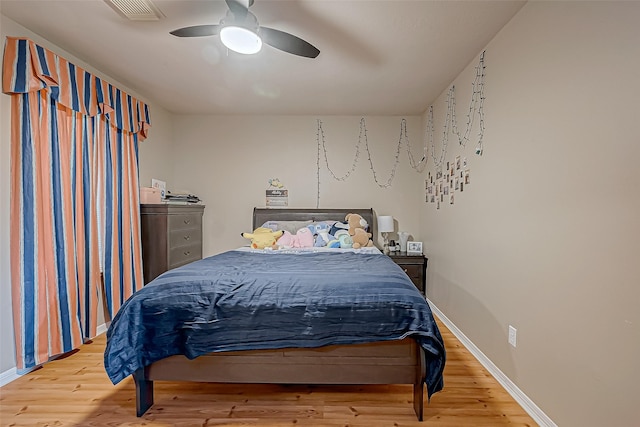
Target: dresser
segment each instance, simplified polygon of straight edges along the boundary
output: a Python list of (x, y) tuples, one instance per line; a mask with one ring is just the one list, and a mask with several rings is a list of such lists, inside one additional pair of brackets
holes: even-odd
[(140, 212), (141, 216), (141, 232), (144, 280), (146, 285), (163, 272), (202, 258), (202, 220), (204, 205), (142, 204)]
[(397, 264), (402, 268), (422, 294), (426, 295), (426, 271), (428, 259), (423, 255), (408, 255), (405, 253), (397, 253), (391, 252), (388, 256)]

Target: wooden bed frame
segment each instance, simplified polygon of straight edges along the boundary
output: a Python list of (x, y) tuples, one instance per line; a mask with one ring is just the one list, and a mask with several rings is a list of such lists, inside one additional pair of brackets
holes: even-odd
[[(413, 384), (413, 406), (418, 420), (423, 421), (424, 384), (426, 375), (425, 351), (410, 338), (397, 341), (374, 342), (365, 344), (339, 345), (308, 349), (298, 348), (212, 353), (190, 360), (184, 356), (173, 356), (163, 359), (135, 372), (133, 376), (136, 388), (136, 410), (139, 418), (153, 405), (153, 380), (232, 383), (307, 384)], [(357, 213), (367, 220), (375, 239), (375, 217), (372, 209), (273, 209), (255, 208), (253, 215), (253, 229), (270, 220), (310, 220), (314, 221), (331, 220), (344, 220), (347, 213)]]

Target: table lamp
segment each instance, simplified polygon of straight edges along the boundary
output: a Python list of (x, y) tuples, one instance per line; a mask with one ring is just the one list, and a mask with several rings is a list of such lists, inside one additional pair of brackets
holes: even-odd
[(383, 253), (388, 255), (390, 251), (389, 248), (388, 237), (388, 233), (393, 232), (394, 230), (394, 220), (392, 216), (378, 216), (377, 220), (378, 222), (378, 229), (381, 233), (383, 237)]

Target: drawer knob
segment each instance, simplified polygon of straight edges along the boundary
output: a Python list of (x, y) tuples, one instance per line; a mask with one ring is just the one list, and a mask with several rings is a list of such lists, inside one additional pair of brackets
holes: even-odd
[(190, 251), (186, 251), (182, 253), (186, 256), (190, 255), (191, 252)]
[(408, 269), (405, 268), (403, 269), (405, 273), (408, 273)]
[(183, 237), (185, 241), (186, 239), (187, 241), (190, 240), (190, 235), (186, 235)]
[(190, 224), (191, 220), (190, 222), (190, 219), (186, 219), (182, 221), (185, 223), (183, 224)]

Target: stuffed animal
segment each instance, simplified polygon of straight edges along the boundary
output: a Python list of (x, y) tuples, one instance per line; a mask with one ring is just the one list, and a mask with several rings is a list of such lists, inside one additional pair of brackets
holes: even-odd
[(293, 246), (293, 236), (290, 232), (285, 230), (280, 238), (277, 239), (277, 245), (281, 248), (292, 248)]
[(353, 240), (348, 231), (343, 229), (336, 232), (335, 238), (336, 238), (339, 244), (338, 248), (344, 248), (348, 249), (353, 247)]
[(360, 228), (367, 232), (368, 224), (366, 220), (358, 214), (350, 213), (347, 214), (345, 219), (348, 224), (348, 229), (350, 236), (354, 236), (356, 228)]
[(329, 224), (325, 223), (319, 223), (308, 226), (312, 232), (312, 233), (316, 235), (314, 246), (317, 247), (322, 247), (327, 246), (329, 242), (335, 240), (333, 235), (332, 237), (329, 232), (331, 228)]
[(277, 249), (276, 239), (283, 235), (283, 231), (275, 231), (275, 232), (268, 228), (262, 227), (258, 227), (251, 233), (241, 233), (242, 237), (246, 238), (251, 240), (251, 247), (255, 249), (264, 249), (268, 247), (273, 249)]
[(297, 231), (294, 237), (294, 247), (298, 247), (302, 248), (307, 247), (314, 247), (314, 237), (312, 232), (307, 227), (303, 227)]
[(277, 241), (277, 245), (282, 248), (291, 248), (314, 247), (314, 240), (313, 235), (308, 227), (303, 227), (297, 231), (295, 235), (293, 235), (288, 231), (284, 231), (281, 237)]
[(369, 247), (373, 246), (373, 241), (371, 240), (372, 234), (367, 232), (368, 224), (366, 220), (359, 215), (352, 213), (348, 213), (345, 218), (349, 225), (349, 233), (353, 240), (353, 248), (356, 249), (363, 247)]
[(356, 228), (354, 232), (356, 233), (351, 237), (353, 241), (353, 248), (356, 249), (363, 247), (370, 247), (374, 245), (371, 239), (372, 234), (367, 232), (361, 228)]
[(346, 222), (335, 222), (331, 227), (329, 234), (337, 237), (337, 233), (342, 230), (347, 230), (348, 232), (349, 226), (348, 222), (344, 221)]
[(335, 239), (330, 240), (326, 245), (327, 248), (340, 248), (342, 247), (340, 241), (340, 240), (333, 238)]

